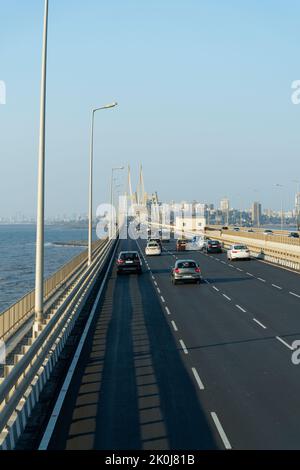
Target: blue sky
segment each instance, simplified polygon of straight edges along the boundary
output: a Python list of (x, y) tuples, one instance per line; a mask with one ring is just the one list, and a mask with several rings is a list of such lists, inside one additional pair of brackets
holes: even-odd
[[(292, 181), (300, 178), (300, 106), (291, 104), (291, 82), (300, 78), (299, 52), (300, 36), (300, 1), (252, 0), (247, 2), (224, 0), (109, 0), (50, 0), (47, 126), (47, 215), (87, 212), (87, 193), (90, 109), (117, 99), (119, 108), (98, 113), (95, 124), (95, 204), (108, 199), (110, 170), (112, 166), (130, 163), (135, 181), (139, 162), (143, 163), (146, 188), (149, 192), (157, 190), (162, 200), (197, 200), (217, 203), (224, 196), (230, 197), (233, 206), (249, 207), (253, 200), (260, 199), (264, 207), (280, 208), (280, 192), (273, 184), (282, 183), (285, 208), (292, 207), (296, 185)], [(7, 83), (7, 104), (0, 106), (0, 157), (1, 161), (0, 186), (0, 217), (20, 212), (35, 215), (38, 141), (40, 76), (43, 0), (0, 0), (1, 27), (0, 32), (0, 79)]]

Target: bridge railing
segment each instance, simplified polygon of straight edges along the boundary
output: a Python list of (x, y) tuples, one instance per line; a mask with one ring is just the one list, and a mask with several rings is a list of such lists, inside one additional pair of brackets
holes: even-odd
[[(35, 306), (35, 291), (32, 290), (0, 314), (0, 339), (6, 339), (8, 335), (12, 332), (32, 314)], [(87, 250), (85, 250), (63, 266), (55, 273), (45, 280), (44, 285), (44, 299), (45, 303), (57, 289), (68, 281), (71, 276), (87, 262)], [(103, 240), (98, 240), (94, 242), (92, 247), (94, 252), (100, 248), (103, 244)]]

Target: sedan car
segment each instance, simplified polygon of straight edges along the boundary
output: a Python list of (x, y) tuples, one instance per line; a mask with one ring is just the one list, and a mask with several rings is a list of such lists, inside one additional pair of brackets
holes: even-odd
[(251, 260), (250, 251), (246, 245), (236, 244), (230, 247), (227, 252), (227, 259), (231, 261), (232, 261), (236, 259), (244, 259)]
[(270, 229), (265, 229), (263, 233), (265, 235), (273, 235), (273, 231)]
[(162, 250), (162, 243), (161, 238), (153, 238), (149, 237), (148, 240), (147, 244), (148, 242), (148, 244), (153, 242), (157, 243), (160, 247)]
[(220, 242), (216, 240), (207, 240), (207, 241), (205, 245), (205, 251), (208, 253), (222, 253), (222, 246)]
[(299, 238), (299, 233), (297, 232), (290, 232), (288, 236), (290, 238)]
[(179, 281), (185, 282), (189, 282), (200, 283), (202, 278), (201, 275), (201, 271), (199, 266), (196, 261), (192, 260), (177, 260), (174, 267), (171, 272), (171, 279), (173, 284), (176, 285)]
[(116, 264), (117, 268), (117, 274), (120, 274), (124, 272), (135, 272), (139, 274), (142, 272), (142, 264), (141, 259), (138, 252), (136, 251), (123, 251), (119, 253)]
[(148, 242), (145, 249), (145, 253), (147, 256), (152, 255), (161, 255), (161, 246), (155, 241), (151, 241), (149, 242)]

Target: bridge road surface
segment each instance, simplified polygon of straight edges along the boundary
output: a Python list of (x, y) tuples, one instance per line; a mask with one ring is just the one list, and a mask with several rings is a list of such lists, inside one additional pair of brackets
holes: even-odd
[[(144, 273), (140, 276), (134, 274), (117, 276), (114, 268), (108, 282), (103, 300), (98, 306), (96, 318), (85, 345), (49, 444), (49, 449), (225, 449), (300, 449), (299, 425), (300, 367), (291, 363), (291, 344), (294, 339), (300, 339), (300, 279), (297, 274), (255, 260), (228, 263), (225, 254), (206, 255), (198, 252), (175, 253), (175, 244), (164, 244), (164, 253), (158, 257), (147, 257), (148, 269), (144, 262)], [(177, 257), (199, 260), (205, 282), (200, 285), (189, 284), (173, 286), (170, 281), (170, 269)], [(120, 249), (137, 249), (136, 241), (120, 241)], [(144, 254), (145, 242), (138, 241), (139, 247)]]

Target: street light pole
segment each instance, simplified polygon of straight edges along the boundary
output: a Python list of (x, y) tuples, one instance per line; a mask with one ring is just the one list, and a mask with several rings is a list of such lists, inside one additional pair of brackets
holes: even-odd
[(280, 184), (279, 185), (278, 183), (274, 186), (282, 188), (281, 189), (281, 233), (283, 229), (283, 188), (284, 186)]
[(95, 113), (100, 110), (113, 108), (118, 105), (115, 101), (114, 103), (103, 106), (99, 108), (95, 108), (92, 110), (91, 125), (90, 151), (89, 182), (89, 217), (88, 240), (88, 266), (90, 266), (92, 262), (92, 226), (93, 204), (93, 164), (94, 142), (94, 121)]
[(44, 282), (44, 218), (45, 196), (45, 134), (46, 112), (46, 89), (47, 67), (47, 50), (48, 28), (48, 0), (45, 0), (43, 38), (42, 63), (41, 88), (40, 103), (40, 119), (39, 142), (38, 178), (37, 205), (36, 243), (36, 259), (35, 282), (35, 319), (33, 331), (35, 335), (40, 331), (43, 320)]
[(122, 167), (116, 167), (112, 168), (111, 174), (110, 195), (110, 204), (111, 208), (110, 221), (110, 238), (114, 237), (113, 236), (113, 229), (114, 225), (113, 214), (113, 177), (114, 171), (120, 170), (124, 170), (124, 169), (123, 165)]

